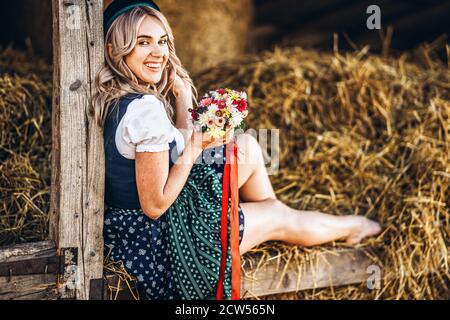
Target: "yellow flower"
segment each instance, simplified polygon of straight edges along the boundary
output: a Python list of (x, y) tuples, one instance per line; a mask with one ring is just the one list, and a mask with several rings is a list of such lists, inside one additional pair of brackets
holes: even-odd
[(213, 137), (215, 139), (222, 137), (225, 135), (225, 131), (217, 127), (210, 127), (209, 131), (208, 131), (212, 138)]
[(229, 116), (230, 115), (230, 111), (229, 113), (228, 109), (224, 109), (220, 110), (222, 111), (223, 117), (225, 117), (225, 118)]
[(231, 92), (230, 94), (229, 92), (229, 98), (233, 100), (239, 99), (240, 98), (235, 92)]

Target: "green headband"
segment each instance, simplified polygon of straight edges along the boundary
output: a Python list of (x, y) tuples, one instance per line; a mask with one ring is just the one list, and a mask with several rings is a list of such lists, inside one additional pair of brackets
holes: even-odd
[[(156, 10), (160, 12), (160, 11), (159, 7), (154, 3), (151, 1), (146, 2), (139, 2), (128, 5), (121, 8), (120, 9), (120, 5), (118, 6), (114, 6), (114, 2), (107, 8), (104, 14), (104, 33), (106, 34), (109, 29), (115, 20), (121, 15), (137, 7), (148, 7)], [(113, 10), (115, 9), (119, 9), (117, 11)], [(115, 11), (113, 12), (110, 11)]]

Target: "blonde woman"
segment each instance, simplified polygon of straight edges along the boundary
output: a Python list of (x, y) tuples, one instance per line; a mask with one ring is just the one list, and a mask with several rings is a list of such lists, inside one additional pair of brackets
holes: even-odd
[[(355, 244), (365, 237), (380, 233), (380, 225), (360, 216), (335, 216), (313, 211), (298, 211), (287, 206), (277, 199), (267, 174), (259, 144), (252, 136), (245, 134), (234, 137), (230, 129), (223, 140), (214, 140), (208, 134), (194, 133), (188, 127), (189, 110), (195, 102), (196, 91), (192, 81), (176, 54), (172, 31), (165, 17), (153, 1), (129, 1), (116, 0), (105, 10), (105, 64), (98, 74), (93, 104), (96, 119), (104, 130), (106, 163), (105, 218), (104, 232), (105, 244), (113, 260), (122, 261), (125, 268), (138, 279), (138, 288), (142, 298), (155, 299), (214, 299), (220, 261), (220, 210), (221, 200), (214, 196), (221, 184), (221, 172), (223, 168), (223, 146), (234, 138), (243, 156), (239, 160), (239, 180), (240, 254), (244, 253), (261, 243), (270, 240), (278, 240), (305, 246), (312, 246), (336, 240), (343, 240), (350, 244)], [(206, 148), (217, 162), (206, 164), (205, 160)], [(176, 102), (174, 111), (167, 98), (172, 94)], [(225, 296), (230, 297), (230, 284), (227, 279)], [(228, 280), (230, 272), (228, 265), (226, 274)]]

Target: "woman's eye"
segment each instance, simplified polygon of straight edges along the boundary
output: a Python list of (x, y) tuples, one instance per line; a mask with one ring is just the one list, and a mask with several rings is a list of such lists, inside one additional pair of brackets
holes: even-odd
[(138, 44), (143, 45), (147, 45), (150, 43), (147, 41), (142, 41)]
[(166, 44), (169, 42), (165, 39), (160, 41), (162, 44)]

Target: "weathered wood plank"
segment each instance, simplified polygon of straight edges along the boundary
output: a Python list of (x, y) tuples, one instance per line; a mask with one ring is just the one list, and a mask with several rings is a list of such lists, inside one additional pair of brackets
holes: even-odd
[(53, 25), (54, 77), (52, 123), (53, 127), (52, 184), (50, 216), (50, 237), (55, 240), (59, 255), (64, 248), (78, 248), (78, 261), (75, 272), (76, 282), (75, 289), (67, 286), (68, 276), (64, 274), (59, 277), (59, 288), (63, 298), (89, 299), (90, 280), (102, 278), (103, 246), (102, 230), (103, 224), (103, 211), (104, 173), (104, 156), (101, 130), (95, 124), (89, 112), (89, 101), (93, 90), (96, 73), (103, 62), (103, 44), (102, 13), (103, 1), (81, 0), (53, 0)]
[(257, 256), (251, 257), (247, 260), (248, 266), (243, 268), (241, 290), (243, 299), (244, 298), (299, 291), (303, 290), (360, 283), (364, 282), (368, 279), (367, 267), (373, 263), (369, 257), (363, 250), (353, 249), (324, 252), (320, 252), (310, 256), (310, 260), (299, 271), (296, 263), (282, 261), (277, 261), (277, 259), (269, 260), (261, 266), (257, 268), (259, 257)]
[(15, 245), (0, 248), (0, 263), (5, 262), (11, 262), (20, 260), (51, 256), (51, 255), (55, 255), (55, 245), (53, 241), (43, 241), (41, 242), (37, 242)]
[(53, 274), (44, 274), (42, 275), (14, 276), (10, 278), (8, 277), (0, 277), (0, 300), (7, 300), (40, 299), (50, 300), (51, 299), (58, 299), (58, 293), (56, 285), (57, 276)]
[(11, 273), (6, 276), (0, 276), (0, 300), (8, 300), (15, 299), (19, 300), (26, 299), (57, 299), (56, 280), (56, 272), (50, 274), (50, 270), (45, 274), (46, 269), (38, 265), (32, 264), (35, 259), (53, 259), (57, 258), (55, 245), (53, 241), (39, 242), (15, 245), (0, 248), (0, 271), (2, 266), (9, 264), (16, 266), (23, 264), (24, 271), (31, 273), (35, 271), (41, 274), (25, 275), (15, 275), (16, 270), (13, 268)]

